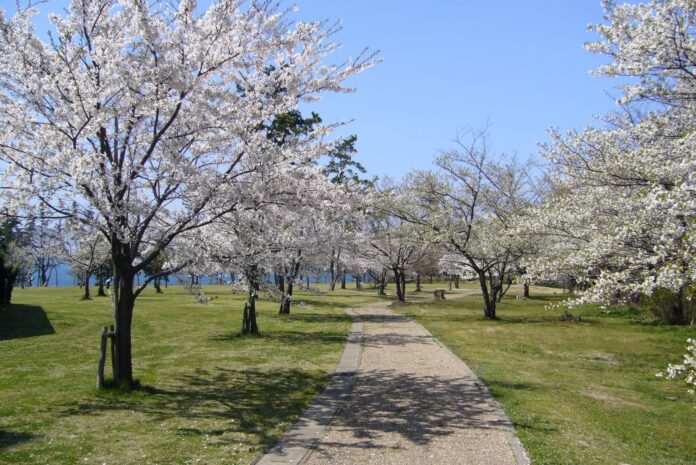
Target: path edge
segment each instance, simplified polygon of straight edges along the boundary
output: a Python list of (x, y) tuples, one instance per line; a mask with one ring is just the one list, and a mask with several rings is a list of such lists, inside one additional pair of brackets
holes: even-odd
[(351, 317), (352, 321), (340, 359), (330, 376), (328, 383), (320, 394), (312, 400), (292, 426), (268, 452), (251, 464), (254, 465), (269, 465), (282, 463), (289, 465), (299, 465), (305, 462), (316, 448), (334, 418), (348, 398), (354, 386), (362, 356), (362, 343), (364, 331), (364, 323), (351, 307), (344, 311)]
[(402, 314), (400, 315), (408, 319), (421, 328), (427, 334), (431, 337), (433, 341), (454, 359), (459, 364), (460, 364), (469, 377), (472, 379), (484, 398), (495, 408), (499, 421), (509, 428), (504, 433), (511, 449), (517, 465), (531, 465), (531, 461), (527, 452), (520, 440), (515, 431), (514, 425), (507, 415), (502, 405), (494, 397), (490, 392), (487, 387), (469, 366), (438, 339), (420, 323), (414, 319)]

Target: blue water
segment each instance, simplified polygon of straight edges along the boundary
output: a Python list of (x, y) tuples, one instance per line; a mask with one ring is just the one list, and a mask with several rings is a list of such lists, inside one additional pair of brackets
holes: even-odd
[[(69, 273), (69, 266), (65, 264), (59, 264), (51, 273), (48, 284), (49, 287), (64, 287), (77, 285), (76, 278)], [(200, 284), (207, 285), (216, 283), (215, 276), (200, 276)], [(325, 283), (329, 281), (329, 273), (323, 273), (320, 277), (320, 282)], [(180, 284), (175, 276), (168, 276), (169, 284)], [(136, 279), (136, 284), (142, 283), (145, 275), (141, 273)], [(38, 281), (37, 273), (33, 274), (33, 285), (37, 285)], [(223, 275), (223, 283), (229, 282), (229, 274)], [(352, 276), (348, 275), (346, 280), (349, 284), (353, 282)], [(91, 285), (97, 285), (96, 279), (93, 277), (90, 282)], [(310, 276), (310, 283), (316, 283), (315, 276)], [(273, 274), (266, 276), (269, 281), (273, 282)]]

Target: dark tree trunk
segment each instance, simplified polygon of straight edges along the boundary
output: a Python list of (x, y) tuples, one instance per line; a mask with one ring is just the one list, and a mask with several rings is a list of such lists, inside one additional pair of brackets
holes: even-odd
[(256, 302), (258, 295), (257, 291), (250, 297), (249, 314), (249, 334), (254, 335), (258, 335), (259, 331), (257, 323)]
[(130, 260), (121, 258), (114, 262), (127, 262), (123, 270), (115, 265), (114, 282), (115, 303), (114, 307), (115, 333), (114, 341), (115, 349), (114, 353), (115, 379), (120, 386), (128, 388), (134, 388), (134, 381), (132, 367), (132, 348), (131, 335), (132, 319), (135, 300), (134, 289), (134, 274), (130, 267)]
[(529, 283), (525, 281), (523, 284), (523, 297), (525, 298), (529, 298), (530, 296), (530, 287)]
[(98, 294), (96, 294), (100, 297), (102, 297), (106, 296), (106, 294), (104, 288), (104, 277), (100, 274), (98, 274)]
[(345, 271), (341, 273), (341, 289), (345, 290), (346, 288), (346, 273)]
[(90, 284), (91, 274), (89, 273), (85, 273), (84, 285), (84, 289), (83, 300), (91, 300), (90, 289)]
[(260, 287), (259, 285), (256, 266), (252, 266), (246, 273), (247, 280), (249, 284), (248, 302), (245, 306), (244, 311), (245, 312), (242, 331), (243, 335), (249, 334), (254, 335), (258, 335), (259, 331), (257, 323), (256, 310), (256, 301)]
[(417, 292), (421, 292), (421, 277), (420, 273), (417, 273), (416, 276), (416, 287), (415, 291)]
[(406, 292), (406, 278), (405, 273), (402, 269), (401, 274), (401, 293), (403, 300), (403, 302), (405, 302)]
[(405, 279), (401, 270), (397, 267), (392, 269), (394, 275), (394, 279), (397, 295), (397, 302), (405, 302), (404, 288), (402, 286), (402, 281), (405, 286)]
[(153, 284), (157, 294), (159, 294), (163, 293), (163, 292), (161, 288), (161, 278), (156, 278), (155, 280), (154, 278)]
[(243, 317), (243, 324), (241, 334), (246, 335), (250, 334), (253, 335), (258, 335), (259, 331), (257, 323), (255, 302), (258, 297), (256, 289), (252, 289), (249, 293), (248, 302), (244, 304)]
[(381, 276), (378, 295), (385, 295), (386, 282), (387, 276), (387, 271), (388, 270), (384, 269)]
[(330, 277), (329, 275), (330, 283), (329, 281), (330, 289), (331, 291), (335, 290), (336, 279), (337, 279), (335, 270), (336, 264), (332, 257), (330, 264)]
[(454, 285), (456, 289), (459, 289), (460, 287), (460, 277), (459, 275), (455, 275), (454, 278)]
[[(294, 259), (290, 267), (287, 282), (287, 289), (281, 301), (279, 312), (281, 314), (290, 314), (292, 302), (292, 297), (294, 289), (294, 282), (300, 272), (301, 260), (301, 251), (300, 251), (297, 259)], [(300, 276), (300, 286), (302, 281)], [(289, 271), (286, 267), (286, 273)]]
[(497, 319), (496, 312), (496, 301), (495, 297), (490, 294), (486, 279), (485, 273), (482, 271), (478, 271), (479, 279), (483, 297), (484, 305), (484, 318), (493, 320)]
[(38, 264), (38, 275), (39, 283), (41, 287), (48, 287), (50, 283), (50, 280), (54, 266), (50, 260), (41, 259)]
[(678, 325), (680, 325), (688, 323), (684, 306), (684, 288), (680, 288), (678, 292), (675, 293), (673, 302), (671, 308), (671, 312), (668, 318), (668, 323)]
[(17, 276), (17, 273), (10, 272), (4, 269), (0, 272), (0, 306), (10, 305), (12, 293)]

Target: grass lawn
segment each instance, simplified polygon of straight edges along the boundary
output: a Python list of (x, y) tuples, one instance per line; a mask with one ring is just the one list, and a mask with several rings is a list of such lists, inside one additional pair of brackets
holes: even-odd
[(645, 315), (624, 309), (606, 313), (598, 307), (586, 307), (574, 313), (582, 317), (582, 322), (561, 322), (557, 317), (558, 311), (544, 310), (545, 304), (561, 299), (559, 290), (532, 287), (532, 300), (515, 301), (515, 289), (499, 306), (500, 321), (484, 321), (481, 300), (470, 284), (471, 294), (461, 299), (429, 304), (414, 304), (394, 308), (416, 319), (459, 356), (477, 373), (504, 407), (535, 465), (601, 464), (622, 465), (651, 465), (696, 464), (696, 398), (686, 393), (686, 383), (664, 380), (654, 376), (670, 362), (680, 362), (686, 350), (686, 338), (696, 336), (696, 328), (655, 325), (640, 322)]
[(321, 391), (340, 356), (350, 322), (343, 309), (351, 304), (377, 300), (373, 292), (340, 291), (322, 296), (296, 293), (296, 302), (304, 301), (306, 305), (295, 305), (290, 316), (277, 315), (277, 303), (258, 301), (260, 337), (238, 337), (244, 295), (233, 296), (227, 286), (204, 286), (205, 295), (214, 299), (207, 306), (199, 303), (179, 285), (160, 295), (148, 290), (136, 302), (133, 333), (134, 374), (146, 388), (132, 393), (95, 390), (100, 327), (111, 323), (108, 297), (81, 302), (79, 288), (16, 289), (12, 306), (0, 311), (0, 463), (23, 464), (248, 464), (276, 442), (311, 398)]

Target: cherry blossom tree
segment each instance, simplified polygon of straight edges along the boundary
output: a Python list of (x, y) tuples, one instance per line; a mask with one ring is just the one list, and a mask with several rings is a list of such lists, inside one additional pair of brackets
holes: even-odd
[(396, 214), (417, 225), (447, 254), (448, 271), (462, 275), (473, 274), (478, 278), (482, 293), (485, 318), (496, 319), (496, 306), (508, 289), (518, 261), (526, 255), (528, 248), (523, 237), (515, 234), (514, 221), (536, 197), (530, 163), (520, 163), (513, 157), (496, 154), (490, 147), (486, 130), (467, 130), (458, 137), (455, 148), (444, 152), (435, 160), (438, 171), (414, 171), (405, 180), (409, 208), (396, 208)]
[(541, 152), (555, 166), (551, 174), (553, 190), (536, 215), (537, 233), (556, 239), (532, 268), (540, 276), (561, 272), (578, 276), (589, 288), (570, 304), (588, 302), (609, 303), (630, 300), (662, 290), (670, 291), (674, 297), (665, 319), (673, 323), (688, 323), (687, 309), (695, 278), (696, 224), (696, 43), (696, 6), (693, 2), (676, 0), (654, 0), (641, 4), (607, 4), (607, 23), (592, 27), (603, 39), (586, 47), (591, 51), (607, 55), (612, 61), (598, 70), (598, 74), (631, 78), (622, 88), (621, 111), (606, 117), (606, 126), (561, 134), (552, 131), (552, 140)]
[(133, 279), (180, 235), (211, 223), (223, 215), (264, 199), (264, 180), (283, 171), (295, 157), (269, 139), (264, 129), (274, 116), (294, 110), (300, 102), (313, 100), (322, 92), (349, 91), (340, 82), (374, 64), (372, 55), (360, 55), (357, 59), (338, 65), (325, 65), (325, 58), (338, 46), (329, 40), (334, 30), (323, 23), (295, 22), (273, 2), (216, 1), (200, 15), (194, 0), (181, 0), (178, 5), (162, 0), (73, 0), (64, 16), (51, 15), (56, 31), (46, 43), (37, 36), (31, 19), (37, 10), (23, 9), (10, 19), (0, 11), (0, 157), (7, 165), (3, 173), (6, 196), (5, 206), (12, 210), (42, 206), (55, 218), (70, 217), (96, 226), (109, 241), (114, 270), (116, 377), (120, 384), (132, 386), (131, 326), (135, 299), (157, 275), (149, 275), (138, 288)]
[(110, 255), (109, 245), (105, 237), (93, 224), (73, 222), (68, 222), (63, 229), (63, 249), (60, 255), (61, 261), (69, 264), (74, 275), (80, 280), (84, 290), (83, 300), (91, 299), (90, 290), (90, 279), (107, 261)]
[(374, 203), (376, 207), (371, 210), (366, 220), (365, 231), (367, 246), (362, 248), (364, 256), (379, 264), (383, 268), (392, 271), (396, 290), (397, 302), (406, 302), (406, 280), (408, 272), (412, 271), (425, 259), (429, 257), (430, 243), (413, 222), (405, 218), (404, 212), (409, 210), (410, 199), (405, 193), (402, 185), (393, 185), (390, 180), (383, 180), (378, 187), (379, 194)]

